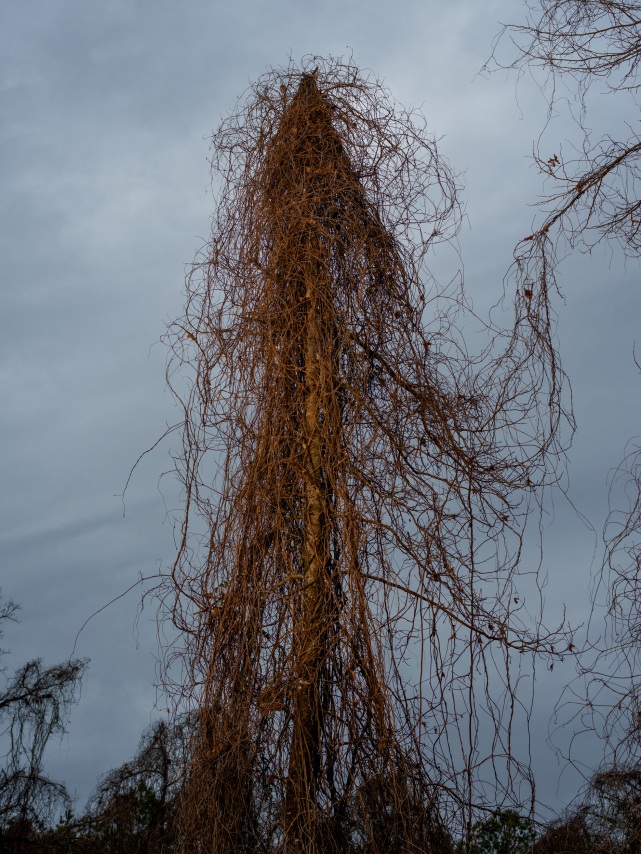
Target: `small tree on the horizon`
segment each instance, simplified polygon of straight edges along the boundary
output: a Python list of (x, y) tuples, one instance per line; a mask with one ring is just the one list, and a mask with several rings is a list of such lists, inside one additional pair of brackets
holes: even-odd
[[(9, 677), (5, 677), (4, 668), (0, 668), (4, 681), (0, 690), (0, 838), (6, 834), (24, 839), (42, 828), (59, 812), (71, 806), (71, 799), (64, 783), (53, 779), (45, 772), (43, 760), (46, 747), (53, 736), (65, 734), (70, 706), (77, 701), (80, 683), (88, 660), (71, 659), (45, 668), (40, 658), (25, 663)], [(19, 605), (9, 600), (0, 604), (0, 639), (3, 635), (1, 624), (5, 621), (15, 621)]]

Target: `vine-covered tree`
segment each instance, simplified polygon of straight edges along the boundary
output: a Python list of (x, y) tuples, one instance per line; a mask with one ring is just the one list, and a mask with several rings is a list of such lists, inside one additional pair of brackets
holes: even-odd
[(222, 179), (211, 241), (188, 281), (186, 314), (169, 329), (174, 356), (168, 376), (184, 412), (183, 451), (177, 461), (186, 501), (179, 551), (167, 591), (185, 645), (174, 649), (189, 677), (182, 689), (199, 709), (181, 807), (181, 844), (184, 851), (416, 851), (451, 851), (441, 815), (472, 824), (471, 806), (485, 797), (495, 803), (497, 783), (519, 799), (518, 781), (529, 776), (515, 758), (509, 732), (517, 707), (511, 660), (525, 653), (562, 654), (568, 641), (543, 632), (515, 586), (525, 521), (540, 488), (554, 478), (558, 447), (558, 377), (553, 362), (539, 358), (545, 339), (521, 311), (508, 335), (492, 329), (488, 348), (470, 355), (456, 321), (470, 315), (460, 289), (438, 287), (425, 268), (429, 249), (455, 235), (459, 220), (456, 182), (417, 114), (401, 112), (381, 86), (349, 64), (312, 58), (305, 66), (267, 73), (214, 135), (214, 166)]

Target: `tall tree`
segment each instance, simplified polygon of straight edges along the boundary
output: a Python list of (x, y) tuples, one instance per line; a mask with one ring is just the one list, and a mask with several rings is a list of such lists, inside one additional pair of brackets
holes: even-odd
[[(438, 811), (472, 805), (495, 780), (478, 769), (503, 765), (506, 784), (522, 771), (512, 753), (509, 730), (515, 707), (510, 656), (527, 652), (554, 654), (558, 639), (531, 626), (515, 586), (524, 523), (538, 488), (553, 478), (558, 414), (537, 410), (540, 397), (553, 396), (556, 377), (538, 359), (539, 339), (519, 317), (502, 350), (497, 329), (488, 348), (472, 358), (455, 323), (467, 310), (461, 291), (438, 287), (424, 267), (431, 245), (455, 235), (459, 220), (456, 182), (418, 116), (400, 111), (383, 88), (348, 64), (312, 59), (302, 71), (294, 67), (265, 75), (214, 137), (215, 167), (223, 175), (212, 240), (188, 281), (186, 314), (169, 331), (175, 359), (168, 374), (184, 411), (183, 452), (177, 463), (187, 496), (179, 551), (170, 584), (174, 620), (183, 633), (188, 692), (198, 705), (198, 723), (182, 805), (182, 845), (186, 851), (448, 851)], [(489, 749), (482, 753), (479, 732), (490, 724)], [(489, 686), (502, 675), (499, 698)], [(184, 365), (193, 378), (184, 385)]]

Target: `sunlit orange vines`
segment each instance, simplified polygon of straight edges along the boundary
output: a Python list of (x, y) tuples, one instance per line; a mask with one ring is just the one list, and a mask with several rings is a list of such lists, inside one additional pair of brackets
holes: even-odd
[(518, 323), (499, 357), (489, 348), (474, 359), (467, 354), (454, 321), (465, 306), (459, 296), (438, 289), (423, 267), (430, 245), (453, 236), (459, 223), (456, 183), (416, 116), (398, 110), (385, 90), (350, 64), (312, 59), (305, 67), (267, 73), (214, 137), (215, 167), (223, 177), (211, 242), (188, 282), (186, 314), (169, 330), (174, 356), (169, 378), (184, 408), (183, 454), (177, 462), (187, 497), (180, 548), (173, 573), (174, 618), (186, 643), (180, 650), (189, 680), (183, 690), (197, 704), (199, 721), (182, 801), (182, 843), (185, 851), (446, 851), (449, 844), (440, 815), (473, 803), (485, 783), (478, 727), (491, 723), (493, 764), (517, 771), (508, 743), (511, 682), (503, 682), (499, 701), (492, 700), (489, 681), (509, 666), (511, 653), (552, 652), (557, 639), (532, 629), (513, 587), (525, 517), (536, 489), (550, 478), (549, 452), (555, 448), (553, 422), (536, 414), (550, 376), (535, 365), (536, 343)]

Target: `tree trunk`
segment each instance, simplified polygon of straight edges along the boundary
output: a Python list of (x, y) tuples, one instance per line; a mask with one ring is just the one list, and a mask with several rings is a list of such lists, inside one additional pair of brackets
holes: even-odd
[[(305, 396), (305, 408), (302, 414), (303, 438), (302, 448), (304, 477), (303, 502), (302, 595), (294, 629), (297, 646), (297, 664), (292, 683), (293, 731), (287, 783), (287, 852), (311, 852), (316, 850), (315, 835), (317, 798), (322, 759), (322, 745), (323, 707), (322, 688), (324, 665), (327, 649), (331, 596), (329, 548), (328, 487), (325, 477), (321, 431), (323, 381), (322, 366), (326, 357), (322, 352), (323, 336), (320, 293), (322, 275), (311, 251), (305, 277), (306, 316), (303, 349)], [(309, 242), (311, 250), (316, 242), (312, 236)]]

